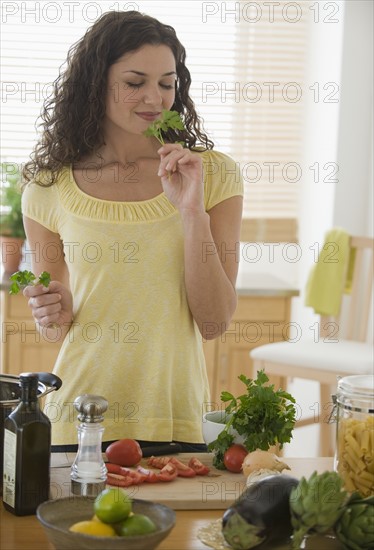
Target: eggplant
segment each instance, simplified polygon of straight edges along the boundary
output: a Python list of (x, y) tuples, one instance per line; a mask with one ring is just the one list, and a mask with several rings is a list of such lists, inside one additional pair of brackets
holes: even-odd
[(237, 500), (225, 512), (222, 519), (222, 533), (225, 539), (234, 550), (247, 550), (266, 542), (278, 540), (285, 540), (290, 537), (293, 532), (289, 502), (292, 489), (298, 486), (299, 482), (296, 478), (282, 474), (271, 475), (256, 482), (247, 487)]

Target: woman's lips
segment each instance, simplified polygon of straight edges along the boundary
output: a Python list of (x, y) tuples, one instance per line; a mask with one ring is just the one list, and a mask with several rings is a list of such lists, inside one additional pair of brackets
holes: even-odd
[(151, 122), (159, 118), (159, 117), (161, 113), (159, 112), (137, 112), (136, 114), (141, 118), (149, 122)]

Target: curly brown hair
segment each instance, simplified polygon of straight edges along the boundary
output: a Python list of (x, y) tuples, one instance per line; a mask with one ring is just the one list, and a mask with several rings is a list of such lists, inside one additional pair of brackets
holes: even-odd
[(44, 178), (43, 185), (49, 186), (55, 183), (58, 173), (65, 165), (77, 162), (87, 155), (96, 151), (103, 145), (102, 122), (105, 114), (108, 68), (127, 52), (135, 51), (146, 44), (165, 45), (171, 49), (175, 58), (177, 75), (175, 91), (175, 100), (171, 109), (181, 114), (186, 130), (170, 130), (163, 135), (166, 142), (183, 141), (188, 148), (201, 146), (205, 149), (212, 149), (214, 144), (202, 130), (202, 122), (189, 95), (191, 80), (190, 73), (185, 64), (186, 52), (176, 35), (174, 28), (136, 10), (126, 12), (109, 12), (102, 15), (77, 43), (72, 45), (68, 53), (66, 70), (62, 72), (53, 84), (53, 93), (44, 103), (39, 126), (43, 132), (23, 170), (23, 176), (26, 183), (35, 178), (40, 171), (47, 170), (50, 176), (46, 182)]

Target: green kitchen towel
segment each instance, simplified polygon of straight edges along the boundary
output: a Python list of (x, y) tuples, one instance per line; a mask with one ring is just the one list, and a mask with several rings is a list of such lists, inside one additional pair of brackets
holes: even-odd
[(350, 236), (347, 232), (340, 228), (334, 228), (326, 234), (324, 245), (320, 252), (318, 261), (312, 270), (307, 283), (305, 305), (313, 308), (317, 314), (328, 316), (337, 316), (340, 311), (341, 302), (343, 293), (349, 293), (351, 289), (352, 278), (354, 259), (354, 254), (350, 254)]

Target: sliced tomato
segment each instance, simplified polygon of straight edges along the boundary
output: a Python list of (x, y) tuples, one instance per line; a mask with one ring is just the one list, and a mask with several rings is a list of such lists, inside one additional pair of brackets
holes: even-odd
[(144, 481), (148, 483), (155, 483), (160, 481), (159, 477), (159, 474), (151, 470), (141, 467), (143, 466), (139, 466), (138, 465), (137, 470), (140, 474), (144, 476)]
[(128, 487), (134, 485), (139, 485), (145, 481), (145, 476), (140, 472), (109, 463), (106, 463), (107, 470), (108, 470), (106, 482), (107, 484), (112, 485), (124, 487)]
[(106, 480), (106, 484), (109, 485), (123, 487), (128, 487), (136, 484), (134, 481), (134, 479), (128, 476), (125, 477), (125, 476), (109, 473), (108, 472)]
[(176, 468), (173, 464), (169, 463), (167, 463), (161, 470), (158, 475), (160, 481), (171, 481), (177, 477), (178, 473), (178, 472)]
[(196, 473), (198, 475), (206, 475), (210, 472), (210, 468), (202, 463), (200, 460), (195, 457), (192, 457), (189, 461), (188, 466), (193, 469)]
[(153, 467), (159, 468), (160, 469), (164, 468), (167, 464), (171, 464), (175, 467), (177, 471), (177, 475), (181, 477), (193, 477), (197, 474), (192, 468), (186, 465), (179, 460), (175, 457), (170, 457), (166, 456), (162, 457), (155, 457), (153, 456), (148, 459), (147, 464)]
[(135, 471), (131, 471), (130, 477), (134, 480), (134, 484), (137, 485), (143, 483), (145, 480), (145, 476), (143, 475), (139, 472)]
[(174, 457), (172, 457), (169, 462), (175, 466), (177, 470), (178, 474), (178, 476), (183, 477), (192, 477), (196, 476), (196, 472), (190, 467), (186, 465)]
[(108, 463), (105, 463), (107, 470), (110, 473), (117, 474), (125, 476), (127, 475), (132, 471), (128, 468), (123, 467), (117, 464), (115, 464), (107, 462)]
[(167, 463), (159, 472), (155, 472), (151, 470), (138, 466), (137, 470), (145, 476), (145, 481), (151, 483), (159, 482), (170, 481), (176, 478), (178, 473), (176, 467), (169, 463)]
[(171, 461), (171, 457), (166, 456), (154, 457), (156, 456), (152, 456), (148, 458), (147, 463), (150, 466), (161, 469), (169, 462)]

